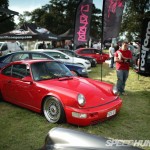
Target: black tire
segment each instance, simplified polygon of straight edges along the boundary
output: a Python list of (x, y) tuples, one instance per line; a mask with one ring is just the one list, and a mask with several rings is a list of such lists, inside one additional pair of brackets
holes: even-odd
[(52, 97), (48, 97), (44, 100), (43, 107), (43, 112), (46, 119), (51, 123), (62, 123), (66, 121), (65, 113), (62, 105), (60, 101), (56, 98), (51, 96)]
[(0, 92), (0, 101), (4, 101), (1, 91)]

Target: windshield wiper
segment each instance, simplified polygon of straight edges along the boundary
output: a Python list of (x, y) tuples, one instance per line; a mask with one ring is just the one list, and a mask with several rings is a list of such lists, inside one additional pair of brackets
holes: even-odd
[(64, 75), (59, 77), (59, 81), (65, 80), (69, 80), (73, 79), (73, 76)]

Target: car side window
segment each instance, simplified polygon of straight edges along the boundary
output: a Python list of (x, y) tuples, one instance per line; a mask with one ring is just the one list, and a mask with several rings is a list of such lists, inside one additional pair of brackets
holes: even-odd
[(80, 53), (82, 54), (86, 54), (87, 53), (86, 50), (82, 50)]
[(67, 59), (69, 58), (65, 55), (60, 53), (61, 54), (59, 54), (61, 59)]
[(50, 56), (54, 57), (55, 58), (60, 58), (57, 53), (53, 52), (44, 52)]
[(98, 53), (99, 55), (99, 50), (95, 49), (94, 52), (96, 55)]
[(33, 53), (32, 55), (32, 59), (49, 59), (44, 56), (40, 54)]
[(74, 57), (74, 53), (73, 53), (69, 51), (65, 51), (63, 52), (72, 57)]
[(12, 62), (15, 61), (21, 60), (20, 59), (20, 58), (22, 54), (17, 54), (12, 57)]
[(26, 60), (30, 59), (29, 54), (25, 54), (27, 53), (23, 54), (20, 56), (20, 60)]
[(26, 76), (30, 76), (30, 74), (29, 70), (28, 70), (26, 65), (24, 64), (15, 64), (14, 66), (13, 64), (12, 71), (12, 77), (17, 78), (21, 78), (19, 79), (26, 77)]
[(12, 58), (11, 54), (10, 56), (3, 60), (4, 63), (10, 63), (12, 59)]
[(57, 59), (66, 59), (66, 56), (60, 53), (56, 52), (51, 52), (47, 54), (51, 54), (49, 55)]
[(91, 51), (88, 49), (86, 49), (82, 51), (82, 54), (91, 54)]
[(9, 49), (8, 48), (7, 44), (4, 44), (1, 49), (1, 51), (5, 51)]
[(11, 76), (11, 67), (13, 66), (10, 66), (2, 70), (2, 74), (7, 76)]

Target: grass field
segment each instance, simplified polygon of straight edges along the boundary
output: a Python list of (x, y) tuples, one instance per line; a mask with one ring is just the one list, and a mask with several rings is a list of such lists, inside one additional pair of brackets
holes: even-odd
[[(123, 100), (123, 104), (122, 108), (120, 112), (116, 117), (112, 119), (96, 125), (85, 127), (79, 127), (68, 124), (51, 124), (47, 122), (45, 118), (41, 115), (25, 109), (16, 106), (5, 102), (0, 102), (0, 150), (34, 150), (39, 148), (43, 146), (45, 137), (49, 130), (54, 127), (62, 127), (74, 129), (110, 138), (122, 140), (150, 140), (150, 130), (149, 132), (150, 126), (150, 77), (139, 76), (131, 69), (127, 83), (126, 88), (128, 95), (126, 96), (121, 96), (122, 100)], [(102, 73), (102, 80), (108, 82), (115, 84), (116, 82), (116, 74), (115, 69), (109, 69), (108, 64), (104, 64), (102, 68), (103, 72)], [(96, 68), (92, 68), (92, 72), (90, 72), (89, 76), (94, 79), (101, 80), (101, 67), (99, 64)], [(145, 149), (150, 150), (150, 147), (142, 147)]]

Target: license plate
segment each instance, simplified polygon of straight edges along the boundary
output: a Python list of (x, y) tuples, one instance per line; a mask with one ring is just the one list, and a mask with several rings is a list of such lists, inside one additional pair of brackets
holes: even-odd
[(107, 117), (110, 117), (116, 114), (116, 109), (113, 110), (108, 112), (107, 113)]

